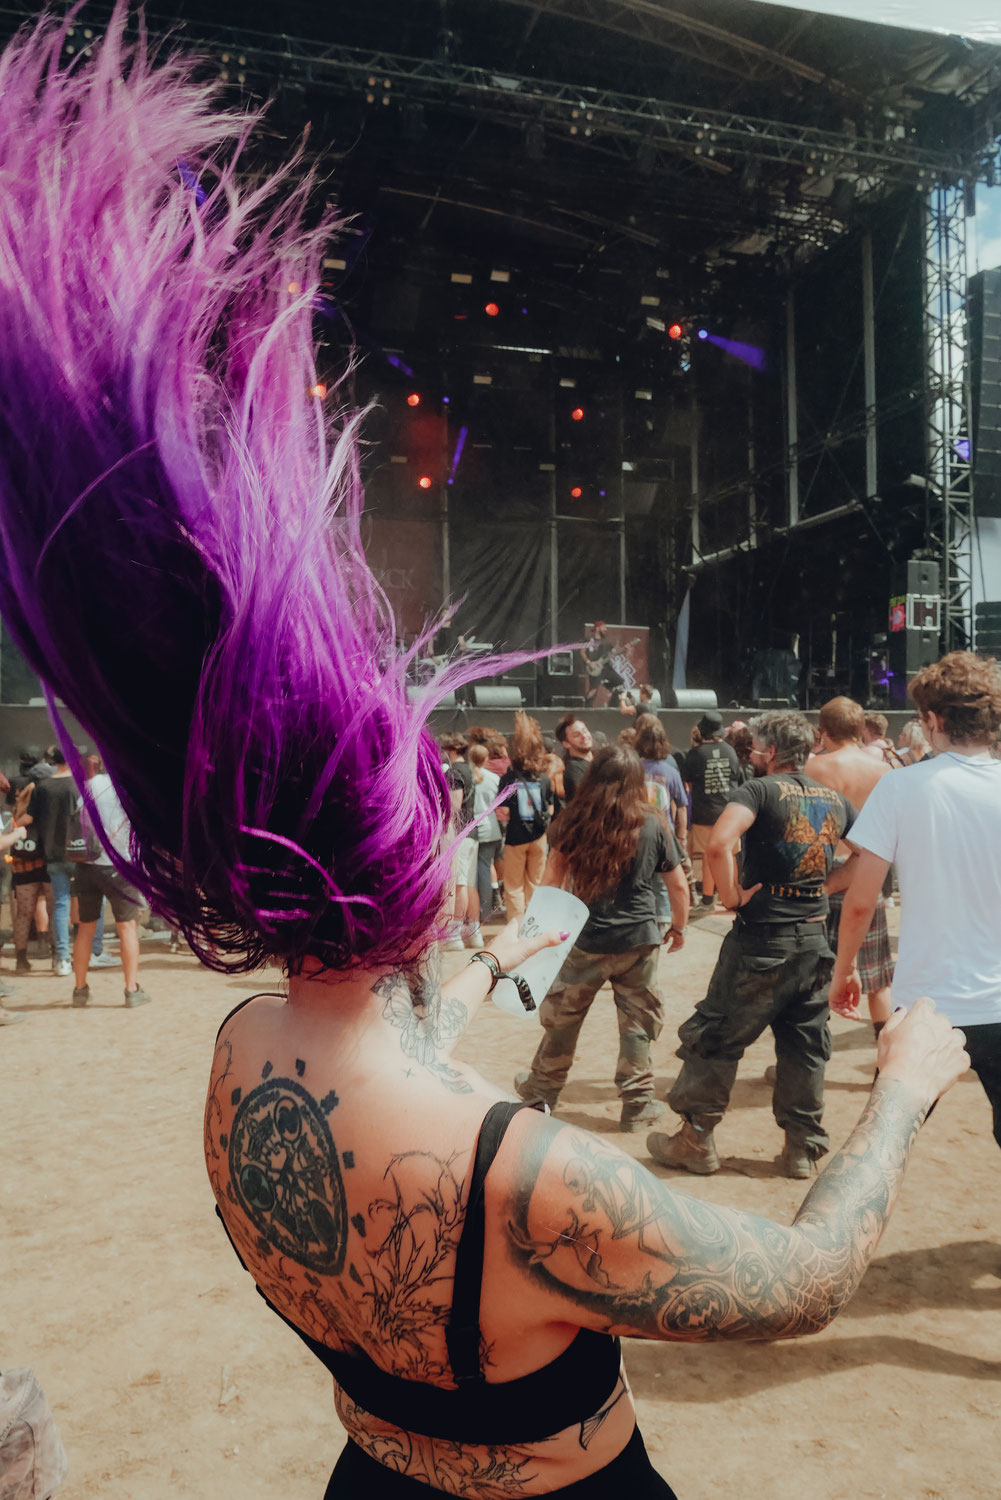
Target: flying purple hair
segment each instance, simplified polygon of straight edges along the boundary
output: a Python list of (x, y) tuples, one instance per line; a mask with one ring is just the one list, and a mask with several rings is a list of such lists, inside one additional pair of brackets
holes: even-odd
[(126, 41), (123, 3), (91, 60), (63, 61), (66, 22), (43, 21), (14, 40), (0, 58), (0, 611), (27, 659), (93, 736), (134, 828), (130, 861), (114, 860), (211, 966), (243, 972), (275, 958), (295, 969), (308, 954), (332, 968), (400, 962), (429, 944), (448, 880), (448, 792), (426, 719), (441, 696), (492, 664), (449, 668), (411, 707), (391, 612), (361, 550), (357, 413), (328, 414), (308, 393), (317, 380), (310, 323), (322, 252), (334, 223), (303, 227), (309, 184), (287, 167), (265, 184), (242, 193), (234, 170), (257, 115), (214, 108), (213, 88), (196, 81), (195, 60)]

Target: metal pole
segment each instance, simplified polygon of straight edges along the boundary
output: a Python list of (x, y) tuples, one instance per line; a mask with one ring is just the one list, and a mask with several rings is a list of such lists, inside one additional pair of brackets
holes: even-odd
[(865, 429), (865, 491), (867, 499), (875, 497), (878, 489), (876, 403), (875, 322), (873, 260), (873, 245), (871, 233), (867, 231), (863, 236), (861, 246), (862, 268)]
[(747, 390), (747, 461), (749, 481), (747, 498), (748, 502), (747, 520), (749, 547), (754, 548), (758, 546), (757, 527), (756, 457), (753, 390), (749, 380)]
[(624, 450), (624, 416), (621, 389), (621, 384), (618, 399), (617, 447), (618, 469), (618, 537), (619, 545), (618, 570), (619, 592), (619, 621), (626, 623), (626, 547), (624, 498), (625, 480), (623, 468)]
[(699, 506), (699, 413), (697, 401), (693, 400), (691, 411), (690, 456), (690, 498), (692, 537), (692, 565), (696, 565), (700, 560), (701, 544)]
[(794, 527), (799, 521), (798, 420), (795, 327), (795, 292), (790, 286), (786, 299), (786, 351), (785, 368), (786, 390), (787, 490), (788, 524)]
[[(556, 470), (554, 465), (549, 474), (550, 499), (549, 518), (549, 566), (550, 588), (550, 618), (549, 645), (554, 648), (558, 645), (560, 636), (558, 621), (559, 607), (558, 538)], [(556, 449), (556, 418), (554, 386), (557, 376), (553, 367), (550, 372), (550, 421), (549, 425), (550, 451), (555, 459)]]

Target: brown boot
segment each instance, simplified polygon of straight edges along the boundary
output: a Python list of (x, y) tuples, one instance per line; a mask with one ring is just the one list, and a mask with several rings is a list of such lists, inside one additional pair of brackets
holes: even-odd
[(698, 1175), (711, 1175), (720, 1168), (712, 1130), (701, 1129), (686, 1119), (679, 1132), (672, 1136), (654, 1131), (647, 1138), (647, 1149), (652, 1158), (662, 1166), (685, 1170)]
[(790, 1179), (805, 1180), (812, 1178), (818, 1171), (817, 1161), (808, 1154), (802, 1145), (791, 1141), (787, 1133), (784, 1147), (779, 1159), (780, 1165), (784, 1175)]

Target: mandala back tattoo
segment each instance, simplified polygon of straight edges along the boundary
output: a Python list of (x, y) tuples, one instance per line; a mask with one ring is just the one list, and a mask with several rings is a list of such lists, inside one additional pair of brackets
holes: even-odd
[[(337, 1151), (323, 1109), (299, 1082), (271, 1075), (242, 1098), (233, 1098), (238, 1107), (229, 1138), (229, 1167), (234, 1192), (243, 1211), (267, 1243), (313, 1271), (336, 1275), (343, 1269), (348, 1237), (346, 1198)], [(338, 1100), (331, 1093), (321, 1102), (333, 1108)]]

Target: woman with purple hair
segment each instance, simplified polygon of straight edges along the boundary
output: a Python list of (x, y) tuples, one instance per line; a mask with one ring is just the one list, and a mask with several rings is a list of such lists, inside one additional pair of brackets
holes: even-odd
[(244, 192), (236, 166), (254, 118), (218, 108), (190, 61), (126, 40), (121, 7), (91, 59), (68, 58), (63, 28), (45, 21), (10, 44), (0, 61), (0, 610), (29, 661), (93, 736), (133, 829), (129, 856), (107, 845), (110, 859), (213, 968), (243, 973), (277, 961), (286, 975), (280, 993), (250, 997), (221, 1026), (205, 1115), (205, 1157), (222, 1222), (263, 1297), (334, 1376), (337, 1409), (349, 1439), (328, 1486), (328, 1496), (507, 1495), (671, 1495), (644, 1454), (617, 1339), (779, 1338), (822, 1328), (852, 1294), (876, 1245), (921, 1119), (966, 1066), (959, 1036), (920, 1003), (881, 1034), (878, 1078), (857, 1131), (817, 1182), (791, 1228), (684, 1198), (608, 1142), (506, 1098), (450, 1053), (497, 976), (557, 935), (525, 943), (509, 928), (443, 987), (433, 967), (453, 847), (448, 790), (426, 720), (439, 696), (494, 664), (452, 665), (411, 706), (391, 613), (361, 551), (357, 415), (328, 416), (316, 395), (310, 312), (330, 223), (303, 227), (309, 186), (287, 171)]

